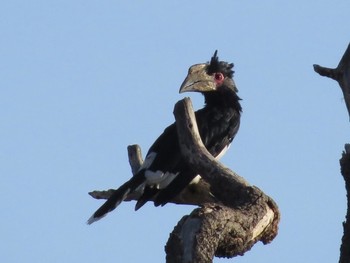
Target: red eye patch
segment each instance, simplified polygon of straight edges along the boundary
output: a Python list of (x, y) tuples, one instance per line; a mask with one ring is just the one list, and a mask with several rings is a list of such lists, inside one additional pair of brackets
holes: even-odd
[(216, 85), (221, 85), (223, 83), (224, 79), (224, 75), (222, 73), (218, 72), (219, 73), (215, 73), (214, 76), (215, 82), (218, 84)]

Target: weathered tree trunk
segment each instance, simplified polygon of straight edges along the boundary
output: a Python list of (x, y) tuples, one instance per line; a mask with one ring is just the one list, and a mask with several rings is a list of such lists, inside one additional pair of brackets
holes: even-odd
[[(339, 263), (350, 263), (350, 145), (345, 143), (345, 149), (340, 160), (341, 172), (343, 176), (345, 181), (345, 185), (347, 193), (347, 209), (346, 220), (343, 224), (344, 234), (343, 232), (342, 242), (340, 250), (340, 256)], [(349, 116), (350, 116), (350, 43), (346, 50), (337, 67), (333, 69), (331, 68), (326, 68), (318, 65), (314, 65), (314, 70), (322, 76), (325, 76), (333, 79), (337, 81), (342, 90), (346, 104)]]

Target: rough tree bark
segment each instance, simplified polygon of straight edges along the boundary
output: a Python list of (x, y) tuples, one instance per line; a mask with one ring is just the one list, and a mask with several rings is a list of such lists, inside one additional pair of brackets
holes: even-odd
[(211, 192), (218, 200), (214, 203), (203, 203), (201, 208), (196, 209), (188, 216), (183, 217), (171, 234), (166, 246), (167, 262), (212, 262), (213, 257), (231, 257), (242, 255), (252, 247), (256, 242), (261, 241), (265, 244), (270, 242), (277, 234), (278, 224), (280, 216), (277, 206), (272, 199), (261, 192), (258, 188), (251, 186), (242, 178), (221, 164), (207, 151), (200, 138), (198, 131), (192, 106), (188, 98), (176, 103), (174, 112), (176, 120), (182, 154), (195, 170), (199, 174), (209, 183)]
[[(344, 231), (342, 239), (342, 243), (340, 249), (340, 256), (339, 263), (350, 263), (350, 145), (345, 143), (345, 150), (342, 155), (342, 158), (340, 159), (341, 173), (345, 181), (345, 185), (347, 194), (347, 209), (346, 220), (343, 224), (343, 229)], [(325, 76), (333, 79), (337, 81), (343, 93), (347, 108), (349, 116), (350, 116), (350, 43), (336, 68), (328, 68), (317, 65), (314, 65), (314, 70), (322, 76)]]
[[(251, 185), (241, 177), (224, 166), (212, 157), (203, 144), (199, 135), (195, 118), (190, 99), (186, 98), (175, 105), (174, 113), (176, 120), (182, 154), (185, 158), (205, 180), (195, 187), (190, 186), (171, 202), (179, 204), (193, 204), (201, 206), (188, 215), (184, 216), (178, 223), (171, 234), (165, 248), (166, 252), (166, 262), (172, 263), (207, 262), (212, 262), (214, 256), (221, 257), (232, 257), (245, 254), (256, 242), (260, 241), (266, 244), (272, 241), (277, 234), (280, 214), (276, 203), (259, 189)], [(141, 150), (136, 144), (128, 147), (129, 161), (134, 175), (142, 163)], [(115, 190), (111, 189), (106, 191), (95, 191), (88, 193), (93, 197), (99, 199), (107, 199)], [(127, 200), (136, 200), (138, 196), (129, 196)]]

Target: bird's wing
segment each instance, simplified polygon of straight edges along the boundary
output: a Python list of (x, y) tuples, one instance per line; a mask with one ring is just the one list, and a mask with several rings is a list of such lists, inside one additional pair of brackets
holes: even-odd
[[(200, 110), (195, 113), (198, 127), (201, 138), (208, 151), (216, 158), (220, 158), (225, 153), (238, 130), (239, 126), (239, 117), (229, 112), (222, 113), (213, 111)], [(174, 169), (174, 172), (179, 171), (179, 173), (167, 187), (158, 190), (152, 189), (152, 197), (156, 196), (154, 202), (155, 206), (164, 205), (180, 193), (186, 186), (190, 184), (197, 175), (191, 168), (184, 159), (180, 156)], [(178, 152), (180, 152), (179, 148)]]

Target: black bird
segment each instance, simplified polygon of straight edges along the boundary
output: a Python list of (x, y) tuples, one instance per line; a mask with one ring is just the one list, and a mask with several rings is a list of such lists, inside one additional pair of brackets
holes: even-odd
[[(217, 50), (214, 54), (209, 63), (198, 64), (191, 66), (187, 76), (180, 88), (180, 93), (192, 91), (203, 93), (205, 100), (205, 107), (195, 112), (196, 120), (201, 138), (208, 151), (217, 159), (221, 157), (226, 151), (238, 131), (240, 123), (241, 107), (237, 93), (238, 91), (233, 80), (233, 64), (222, 61), (217, 57)], [(189, 166), (181, 155), (175, 123), (167, 127), (150, 148), (142, 166), (136, 174), (132, 178), (117, 189), (112, 195), (91, 217), (86, 223), (90, 224), (104, 217), (107, 213), (115, 209), (130, 194), (136, 191), (141, 194), (136, 204), (135, 209), (136, 211), (149, 200), (153, 200), (155, 206), (164, 205), (181, 192), (187, 186), (192, 183), (197, 183), (200, 178)]]

